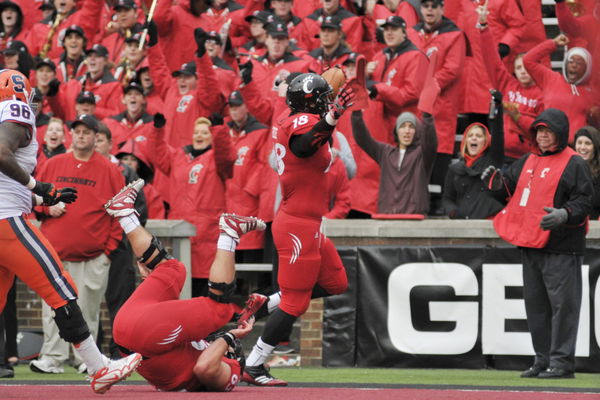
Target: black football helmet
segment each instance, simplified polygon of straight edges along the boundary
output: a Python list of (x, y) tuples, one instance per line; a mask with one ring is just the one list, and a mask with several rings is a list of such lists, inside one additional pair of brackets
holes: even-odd
[(302, 112), (321, 115), (328, 111), (328, 107), (330, 102), (329, 96), (333, 91), (328, 82), (322, 76), (312, 73), (305, 73), (299, 75), (291, 81), (288, 87), (286, 97), (286, 101), (288, 105), (293, 112)]

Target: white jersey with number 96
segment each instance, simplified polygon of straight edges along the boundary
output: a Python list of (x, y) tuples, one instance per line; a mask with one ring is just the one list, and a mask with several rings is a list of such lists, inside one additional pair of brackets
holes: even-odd
[[(27, 128), (29, 132), (29, 143), (24, 147), (18, 148), (14, 154), (19, 166), (28, 173), (32, 174), (37, 162), (37, 155), (38, 145), (36, 139), (36, 132), (35, 115), (29, 105), (19, 100), (8, 100), (0, 103), (0, 126), (5, 123), (13, 123), (21, 125)], [(25, 186), (0, 172), (0, 219), (16, 216), (31, 212), (31, 191)]]

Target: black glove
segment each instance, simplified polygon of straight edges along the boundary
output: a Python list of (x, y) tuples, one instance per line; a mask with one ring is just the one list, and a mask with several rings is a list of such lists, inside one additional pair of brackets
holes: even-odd
[(61, 202), (69, 204), (74, 202), (77, 197), (77, 190), (74, 188), (68, 187), (60, 189), (56, 189), (52, 183), (48, 183), (37, 181), (32, 191), (35, 194), (42, 197), (43, 201), (42, 205), (47, 206), (51, 206)]
[(492, 97), (492, 101), (497, 105), (502, 105), (503, 94), (500, 91), (492, 89), (491, 88), (490, 93)]
[(375, 85), (378, 83), (372, 80), (368, 80), (366, 83), (367, 91), (369, 92), (369, 96), (371, 99), (375, 99), (377, 97), (378, 93), (378, 91)]
[(209, 118), (209, 119), (211, 122), (212, 126), (214, 126), (223, 125), (224, 121), (224, 119), (222, 115), (218, 113), (213, 113)]
[(197, 57), (202, 57), (205, 53), (206, 51), (205, 46), (205, 42), (207, 38), (207, 33), (201, 28), (199, 27), (194, 30), (194, 38), (197, 46), (197, 50), (196, 53)]
[(246, 63), (242, 64), (238, 64), (239, 69), (240, 73), (240, 76), (244, 84), (248, 84), (251, 82), (252, 78), (253, 65), (250, 59)]
[(503, 58), (507, 56), (510, 52), (510, 50), (511, 50), (509, 46), (503, 43), (499, 43), (498, 46), (498, 52), (501, 58)]
[(48, 85), (49, 87), (46, 96), (51, 97), (53, 97), (57, 95), (59, 90), (60, 84), (61, 84), (59, 80), (55, 78), (50, 81)]
[(150, 21), (144, 25), (146, 25), (146, 26), (148, 38), (147, 43), (149, 47), (152, 47), (157, 44), (159, 39), (157, 26), (154, 22), (154, 21)]
[(490, 108), (488, 116), (488, 118), (490, 121), (495, 119), (498, 114), (499, 110), (503, 109), (502, 108), (502, 93), (496, 90), (492, 89), (491, 88), (490, 93), (492, 98), (490, 104)]
[(503, 183), (503, 179), (502, 175), (501, 170), (492, 165), (490, 165), (482, 172), (481, 177), (482, 182), (483, 181), (484, 185), (488, 190), (497, 191), (502, 189)]
[(558, 209), (550, 207), (544, 207), (544, 211), (548, 212), (548, 214), (542, 217), (540, 225), (543, 230), (552, 230), (562, 225), (567, 221), (568, 217), (568, 213), (566, 209), (562, 208)]
[(153, 119), (153, 123), (155, 128), (160, 128), (164, 127), (166, 123), (166, 119), (163, 114), (159, 113), (155, 113)]

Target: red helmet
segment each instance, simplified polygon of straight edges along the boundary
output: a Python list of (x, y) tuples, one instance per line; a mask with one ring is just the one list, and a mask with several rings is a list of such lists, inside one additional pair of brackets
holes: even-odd
[(19, 100), (29, 105), (31, 103), (33, 92), (31, 85), (28, 79), (25, 75), (18, 71), (10, 69), (0, 70), (0, 102), (8, 100)]

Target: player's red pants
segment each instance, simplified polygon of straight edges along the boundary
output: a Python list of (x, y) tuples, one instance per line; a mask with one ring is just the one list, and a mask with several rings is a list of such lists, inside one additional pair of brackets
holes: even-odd
[(232, 304), (222, 304), (205, 297), (201, 297), (184, 300), (179, 300), (179, 296), (185, 280), (185, 266), (177, 260), (170, 260), (160, 264), (136, 290), (119, 311), (114, 321), (113, 334), (115, 342), (121, 346), (150, 358), (170, 351), (183, 343), (200, 340), (228, 323), (236, 310), (236, 306)]
[(55, 309), (64, 306), (68, 301), (77, 299), (77, 289), (70, 275), (65, 271), (57, 253), (42, 233), (25, 218), (21, 216), (0, 219), (0, 313), (4, 308), (7, 294), (10, 289), (15, 275), (34, 291), (51, 307)]
[(344, 292), (348, 285), (346, 273), (340, 258), (332, 242), (320, 232), (321, 221), (292, 216), (280, 211), (274, 221), (273, 226), (273, 235), (279, 258), (279, 266), (278, 281), (281, 291), (281, 302), (279, 308), (289, 314), (295, 316), (301, 316), (307, 309), (311, 299), (312, 289), (317, 283), (331, 294), (339, 294)]

